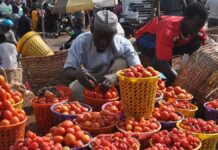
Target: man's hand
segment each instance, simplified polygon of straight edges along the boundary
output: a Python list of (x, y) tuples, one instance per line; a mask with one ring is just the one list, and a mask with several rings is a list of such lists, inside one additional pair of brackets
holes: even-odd
[(95, 77), (90, 74), (84, 69), (77, 69), (77, 72), (76, 77), (80, 84), (81, 84), (85, 87), (89, 89), (93, 89), (95, 86), (97, 82), (95, 78)]
[(115, 73), (113, 74), (105, 75), (103, 79), (100, 83), (100, 88), (101, 92), (105, 93), (108, 89), (112, 87), (117, 81), (117, 77)]

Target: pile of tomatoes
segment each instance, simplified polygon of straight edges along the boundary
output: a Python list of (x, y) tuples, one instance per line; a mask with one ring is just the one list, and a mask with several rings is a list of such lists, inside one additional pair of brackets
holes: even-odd
[(122, 130), (129, 132), (139, 133), (150, 132), (158, 130), (160, 127), (160, 125), (156, 119), (152, 118), (151, 118), (147, 120), (144, 118), (143, 117), (139, 119), (135, 119), (134, 117), (129, 117), (124, 120), (120, 121), (118, 124), (118, 128), (120, 128)]
[(165, 92), (164, 95), (165, 98), (173, 98), (181, 100), (183, 99), (186, 100), (190, 100), (194, 97), (189, 93), (188, 94), (186, 90), (181, 88), (182, 87), (176, 86), (174, 87), (170, 86), (168, 87), (167, 87)]
[(111, 113), (117, 114), (121, 114), (122, 110), (121, 102), (119, 101), (114, 101), (107, 103), (104, 109), (109, 111)]
[(207, 107), (218, 110), (218, 99), (211, 101), (207, 103)]
[(134, 138), (133, 139), (130, 135), (118, 132), (112, 135), (101, 135), (97, 136), (95, 140), (91, 143), (91, 146), (93, 150), (137, 150), (139, 149), (139, 145)]
[(15, 104), (21, 101), (22, 101), (22, 95), (21, 93), (17, 91), (13, 91), (10, 86), (5, 80), (5, 79), (1, 74), (0, 77), (0, 100), (9, 100), (11, 104)]
[(63, 150), (65, 149), (61, 146), (63, 145), (57, 144), (55, 146), (54, 142), (49, 138), (51, 137), (45, 137), (47, 136), (41, 137), (37, 136), (36, 134), (30, 131), (28, 131), (26, 135), (26, 138), (24, 139), (19, 139), (18, 142), (16, 142), (14, 146), (10, 146), (9, 150), (38, 150), (36, 149), (45, 150), (52, 150), (56, 149), (59, 150)]
[(186, 132), (176, 129), (178, 128), (173, 128), (172, 131), (168, 132), (167, 130), (164, 130), (160, 132), (156, 133), (152, 136), (152, 141), (151, 141), (153, 145), (152, 148), (146, 149), (149, 150), (181, 150), (192, 150), (196, 148), (200, 145), (200, 140), (197, 138), (193, 136), (191, 132)]
[(193, 108), (192, 103), (191, 103), (188, 101), (171, 101), (173, 102), (167, 101), (169, 102), (164, 102), (164, 105), (169, 106), (173, 106), (175, 108), (184, 109), (188, 110), (192, 110)]
[(85, 88), (83, 92), (84, 96), (91, 97), (91, 98), (104, 99), (115, 99), (119, 97), (119, 95), (116, 88), (114, 87), (116, 86), (112, 86), (107, 92), (103, 93), (100, 91), (100, 84), (99, 84), (92, 90), (86, 89)]
[(159, 78), (158, 81), (158, 86), (157, 90), (160, 91), (165, 91), (166, 87), (165, 82)]
[(61, 94), (60, 97), (56, 97), (58, 96), (54, 93), (48, 90), (45, 90), (42, 97), (40, 94), (40, 97), (37, 97), (33, 98), (33, 102), (35, 103), (42, 104), (53, 104), (66, 101), (68, 100), (68, 97), (65, 96)]
[(155, 108), (152, 114), (152, 116), (158, 120), (159, 121), (169, 122), (170, 121), (178, 121), (182, 119), (182, 117), (177, 114), (174, 107), (170, 106), (161, 105), (160, 108)]
[(57, 126), (53, 127), (50, 129), (50, 133), (46, 135), (49, 137), (54, 140), (54, 144), (59, 144), (63, 146), (67, 146), (71, 148), (82, 147), (89, 143), (91, 141), (91, 137), (85, 132), (77, 125), (76, 125), (71, 121), (67, 120), (61, 123)]
[(135, 65), (137, 66), (133, 66), (127, 69), (125, 69), (121, 70), (120, 75), (127, 77), (136, 78), (147, 78), (154, 77), (159, 75), (159, 72), (155, 70), (153, 69), (155, 68), (149, 67), (145, 68), (141, 65)]
[(21, 101), (22, 99), (22, 95), (18, 92), (13, 92), (8, 83), (6, 83), (4, 77), (0, 75), (0, 126), (5, 126), (17, 124), (26, 120), (26, 115), (24, 111), (22, 110), (15, 109), (13, 106), (13, 104)]
[(107, 110), (103, 110), (100, 112), (90, 112), (82, 114), (77, 116), (76, 120), (79, 124), (81, 127), (92, 128), (99, 129), (103, 127), (106, 127), (111, 125), (115, 125), (117, 123), (118, 119), (118, 117), (117, 116), (112, 114), (108, 111)]
[(218, 126), (215, 121), (209, 120), (211, 121), (205, 121), (199, 118), (200, 119), (192, 118), (187, 118), (183, 120), (180, 125), (181, 128), (186, 130), (189, 131), (196, 133), (211, 134), (218, 133)]
[(59, 104), (55, 107), (54, 111), (60, 113), (67, 115), (72, 115), (81, 114), (85, 112), (88, 112), (89, 110), (89, 109), (81, 105), (80, 103), (75, 101), (76, 102), (67, 103)]

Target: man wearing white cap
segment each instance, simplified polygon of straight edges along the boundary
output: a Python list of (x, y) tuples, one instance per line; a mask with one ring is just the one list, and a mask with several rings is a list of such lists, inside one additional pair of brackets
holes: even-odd
[(65, 74), (69, 79), (73, 80), (78, 79), (69, 86), (73, 89), (74, 94), (74, 98), (78, 100), (82, 100), (82, 96), (83, 86), (89, 89), (93, 89), (96, 83), (101, 83), (101, 90), (104, 92), (114, 84), (117, 80), (115, 72), (122, 69), (139, 64), (141, 64), (139, 58), (130, 41), (120, 35), (117, 35), (117, 24), (118, 20), (115, 14), (107, 10), (99, 11), (95, 14), (91, 28), (91, 32), (87, 32), (80, 35), (74, 40), (68, 53), (68, 56), (64, 66), (65, 70)]

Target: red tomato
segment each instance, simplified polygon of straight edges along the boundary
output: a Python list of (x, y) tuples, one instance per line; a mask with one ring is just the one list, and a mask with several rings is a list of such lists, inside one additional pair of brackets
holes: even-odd
[(104, 98), (107, 99), (112, 99), (112, 96), (110, 92), (106, 92), (104, 95)]
[(103, 94), (101, 93), (96, 93), (96, 98), (102, 99), (103, 98)]
[(64, 138), (64, 141), (66, 145), (70, 146), (74, 146), (75, 142), (76, 142), (76, 138), (73, 134), (67, 133)]

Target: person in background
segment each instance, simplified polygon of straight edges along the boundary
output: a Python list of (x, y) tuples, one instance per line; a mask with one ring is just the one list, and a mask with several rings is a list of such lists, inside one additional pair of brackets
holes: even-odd
[(27, 33), (27, 32), (32, 31), (32, 22), (30, 18), (28, 17), (29, 13), (29, 9), (26, 7), (23, 8), (23, 14), (24, 12), (23, 17), (22, 15), (18, 21), (18, 34), (20, 38)]
[(0, 33), (0, 66), (6, 69), (16, 69), (18, 65), (17, 62), (17, 54), (18, 56), (17, 51), (15, 45), (7, 42), (6, 41), (5, 35)]
[(0, 12), (3, 17), (11, 17), (12, 13), (12, 5), (10, 4), (11, 2), (11, 0), (6, 0), (4, 1), (0, 0)]
[(107, 10), (106, 10), (96, 12), (91, 27), (91, 32), (86, 32), (79, 35), (73, 42), (68, 53), (67, 59), (64, 66), (64, 72), (67, 78), (68, 78), (72, 81), (76, 79), (70, 86), (74, 92), (74, 98), (78, 100), (82, 100), (83, 87), (90, 89), (93, 89), (97, 82), (101, 84), (100, 88), (102, 92), (107, 91), (110, 87), (116, 83), (117, 79), (115, 72), (133, 65), (141, 64), (138, 55), (134, 49), (130, 41), (125, 38), (121, 36), (116, 34), (117, 30), (117, 24), (118, 20), (117, 16), (113, 13)]
[(17, 44), (17, 40), (16, 40), (14, 32), (11, 30), (14, 24), (12, 20), (8, 19), (4, 19), (0, 25), (0, 33), (4, 34), (7, 42), (11, 43), (15, 45)]
[(209, 14), (208, 19), (209, 17), (208, 22), (208, 28), (218, 26), (218, 0), (208, 0), (206, 3), (205, 7), (209, 10)]
[(38, 24), (39, 20), (39, 16), (37, 10), (35, 9), (33, 9), (32, 13), (31, 11), (32, 25), (32, 29), (35, 31), (37, 31)]
[(204, 6), (199, 3), (194, 3), (187, 7), (185, 11), (184, 16), (163, 16), (157, 17), (152, 20), (140, 29), (136, 31), (135, 35), (136, 39), (136, 43), (139, 51), (143, 54), (141, 59), (145, 61), (147, 65), (151, 65), (164, 74), (171, 85), (174, 82), (177, 75), (176, 71), (172, 68), (171, 64), (172, 56), (175, 55), (189, 54), (190, 55), (195, 51), (200, 48), (200, 46), (205, 44), (206, 38), (207, 36), (205, 32), (202, 28), (207, 20), (207, 15), (208, 17), (207, 11)]
[(164, 15), (179, 16), (181, 16), (183, 13), (184, 7), (185, 9), (187, 5), (185, 0), (161, 0), (161, 6), (164, 11)]

